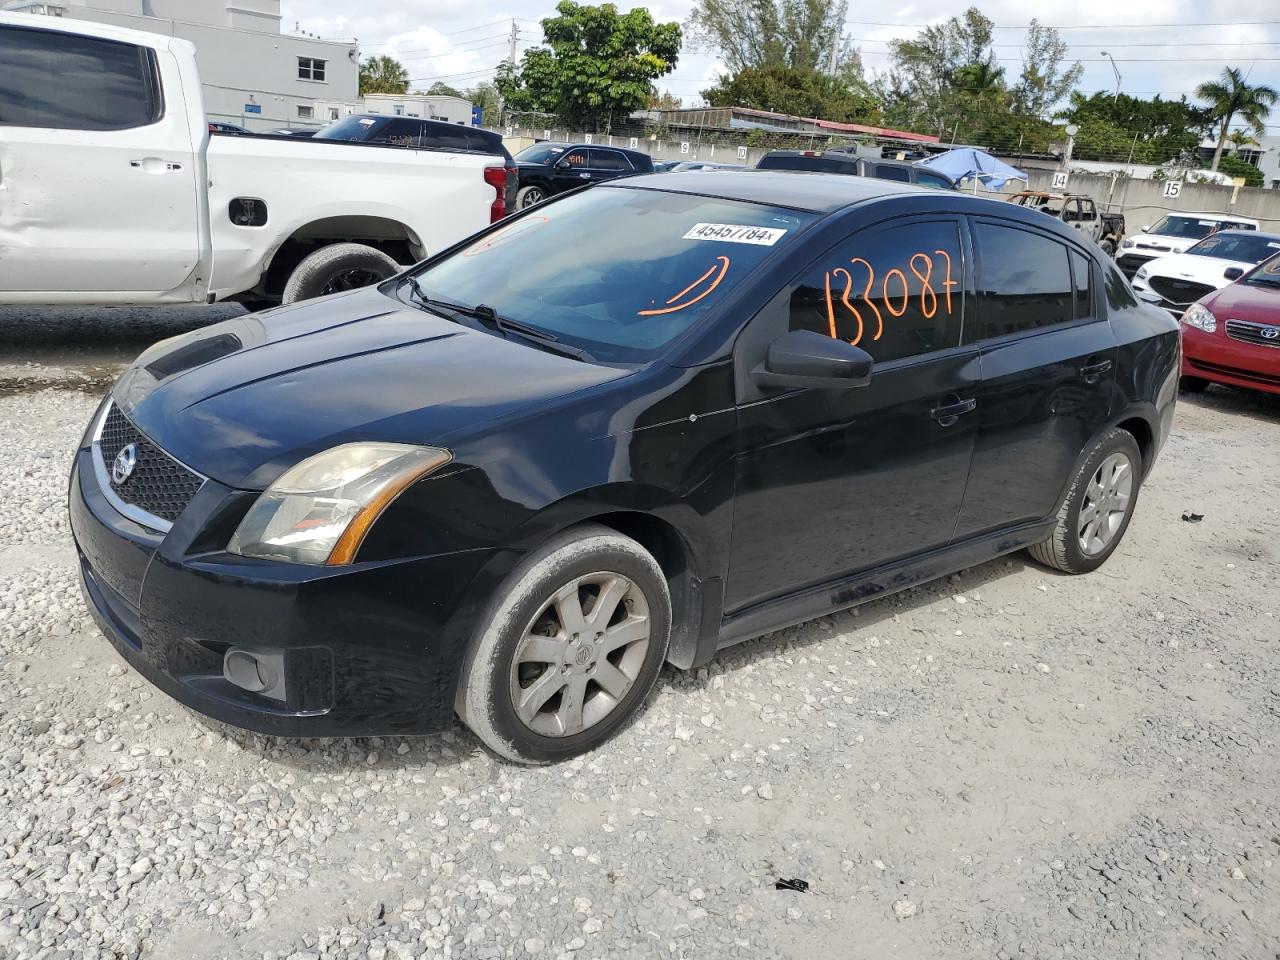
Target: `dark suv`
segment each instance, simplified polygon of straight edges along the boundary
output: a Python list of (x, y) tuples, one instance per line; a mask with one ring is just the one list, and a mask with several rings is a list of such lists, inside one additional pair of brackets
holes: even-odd
[(460, 150), (483, 153), (500, 157), (507, 172), (505, 203), (508, 212), (515, 210), (517, 181), (514, 161), (498, 133), (441, 120), (378, 114), (354, 114), (328, 124), (314, 133), (313, 139), (347, 141), (378, 145), (424, 149)]
[(588, 144), (573, 144), (545, 141), (528, 147), (515, 155), (518, 181), (515, 209), (522, 209), (542, 201), (550, 196), (588, 184), (641, 173), (652, 173), (654, 169), (652, 157), (640, 151)]
[(943, 174), (907, 163), (890, 160), (873, 160), (856, 156), (839, 150), (817, 151), (775, 150), (765, 155), (757, 164), (757, 169), (785, 170), (832, 173), (860, 176), (950, 190), (956, 190), (955, 182)]

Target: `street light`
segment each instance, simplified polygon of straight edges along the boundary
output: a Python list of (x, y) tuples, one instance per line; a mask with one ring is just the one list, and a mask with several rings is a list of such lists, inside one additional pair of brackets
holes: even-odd
[(1114, 58), (1106, 51), (1101, 51), (1101, 55), (1106, 57), (1110, 60), (1116, 80), (1116, 90), (1115, 97), (1117, 101), (1120, 94), (1121, 80), (1121, 75), (1116, 65)]

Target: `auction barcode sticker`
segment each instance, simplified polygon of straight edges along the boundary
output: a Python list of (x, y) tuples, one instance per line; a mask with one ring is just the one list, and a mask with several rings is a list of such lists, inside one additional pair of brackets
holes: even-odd
[(697, 223), (683, 235), (682, 239), (709, 240), (757, 245), (772, 246), (787, 233), (787, 229), (755, 226), (711, 223)]

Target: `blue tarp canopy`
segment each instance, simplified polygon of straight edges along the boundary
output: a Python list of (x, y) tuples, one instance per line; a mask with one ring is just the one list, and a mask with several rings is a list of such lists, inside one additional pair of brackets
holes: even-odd
[(1009, 179), (1028, 181), (1026, 174), (982, 151), (970, 146), (951, 150), (916, 162), (917, 166), (931, 168), (947, 175), (958, 182), (974, 177), (976, 190), (977, 181), (981, 181), (987, 189), (1000, 190)]

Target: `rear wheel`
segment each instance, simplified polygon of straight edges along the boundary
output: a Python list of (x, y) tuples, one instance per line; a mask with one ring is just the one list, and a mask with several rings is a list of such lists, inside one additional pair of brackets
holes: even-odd
[(647, 697), (665, 659), (671, 624), (671, 605), (666, 581), (655, 559), (636, 542), (600, 525), (588, 525), (565, 532), (521, 563), (494, 597), (464, 664), (455, 706), (462, 720), (495, 754), (524, 763), (551, 763), (594, 749), (627, 723)]
[(1200, 393), (1207, 389), (1209, 381), (1201, 377), (1189, 376), (1183, 375), (1180, 379), (1179, 384), (1180, 390), (1189, 393)]
[(1132, 434), (1117, 427), (1103, 436), (1080, 462), (1058, 512), (1055, 530), (1050, 538), (1029, 548), (1030, 555), (1045, 565), (1073, 574), (1089, 572), (1101, 566), (1118, 546), (1126, 531), (1132, 516), (1139, 490), (1142, 466), (1141, 452)]
[(371, 285), (395, 275), (401, 268), (390, 256), (368, 245), (356, 243), (334, 243), (315, 251), (302, 260), (291, 274), (282, 294), (282, 303), (286, 304)]
[(516, 198), (516, 203), (517, 209), (525, 209), (543, 201), (546, 197), (546, 192), (543, 187), (536, 185), (530, 185), (519, 189)]

